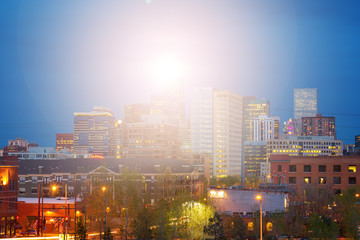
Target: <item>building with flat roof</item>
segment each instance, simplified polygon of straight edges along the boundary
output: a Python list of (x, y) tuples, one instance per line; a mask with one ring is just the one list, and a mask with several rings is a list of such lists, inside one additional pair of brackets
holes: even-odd
[(252, 128), (253, 134), (253, 141), (266, 141), (272, 139), (278, 139), (280, 134), (280, 117), (270, 117), (262, 115), (257, 118), (253, 118), (253, 130)]
[(301, 135), (306, 136), (332, 136), (336, 137), (335, 124), (335, 117), (327, 117), (320, 115), (322, 114), (318, 114), (314, 117), (302, 117), (301, 120), (301, 126), (302, 124), (301, 131)]
[(271, 178), (273, 183), (278, 184), (287, 184), (291, 185), (296, 189), (301, 189), (309, 187), (322, 188), (330, 188), (338, 192), (353, 187), (357, 187), (360, 181), (360, 157), (344, 156), (324, 156), (308, 157), (300, 156), (278, 155), (272, 155), (270, 159), (271, 169)]
[(254, 123), (253, 121), (261, 116), (270, 116), (270, 104), (268, 100), (258, 100), (257, 101), (255, 97), (244, 97), (244, 141), (256, 141), (254, 138)]
[(115, 155), (115, 140), (113, 136), (113, 131), (115, 127), (115, 120), (113, 115), (110, 110), (102, 107), (94, 107), (93, 112), (78, 112), (74, 113), (74, 152), (86, 152), (103, 155), (104, 156), (111, 156)]
[(341, 140), (337, 140), (332, 137), (308, 136), (300, 136), (282, 135), (279, 139), (267, 140), (267, 158), (269, 159), (271, 154), (283, 154), (293, 156), (343, 156), (343, 144)]
[(56, 136), (56, 151), (60, 151), (65, 150), (70, 152), (73, 151), (73, 134), (71, 133), (57, 133)]
[(294, 91), (294, 119), (301, 119), (301, 117), (315, 117), (318, 112), (318, 92), (317, 88), (303, 88), (299, 89), (295, 88)]
[(18, 207), (17, 203), (18, 193), (18, 158), (15, 156), (10, 156), (6, 153), (4, 153), (3, 156), (0, 156), (0, 236), (6, 236), (11, 237), (15, 236), (16, 229), (21, 227), (18, 223), (16, 218), (18, 213)]

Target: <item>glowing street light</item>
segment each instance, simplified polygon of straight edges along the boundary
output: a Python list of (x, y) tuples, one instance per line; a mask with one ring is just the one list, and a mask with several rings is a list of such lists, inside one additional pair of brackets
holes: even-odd
[(104, 209), (105, 215), (104, 219), (105, 217), (104, 222), (104, 235), (107, 229), (106, 228), (107, 223), (106, 225), (107, 217), (107, 213), (106, 198), (106, 194), (105, 190), (106, 192), (106, 187), (104, 186), (103, 185), (102, 190), (104, 193)]
[(257, 194), (256, 199), (260, 201), (260, 240), (262, 240), (262, 196), (260, 195), (258, 195)]
[(355, 205), (356, 221), (356, 239), (358, 240), (359, 238), (359, 231), (358, 216), (358, 210), (357, 205), (360, 204), (359, 200), (358, 202), (360, 195), (360, 194), (356, 193), (355, 196), (356, 200)]

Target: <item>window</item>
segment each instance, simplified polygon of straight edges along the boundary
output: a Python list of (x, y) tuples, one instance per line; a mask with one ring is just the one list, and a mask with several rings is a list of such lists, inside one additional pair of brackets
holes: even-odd
[(84, 180), (88, 179), (87, 178), (87, 176), (85, 175), (81, 175), (81, 179)]
[(311, 177), (305, 177), (304, 179), (304, 183), (307, 184), (311, 184)]
[(31, 193), (33, 194), (37, 194), (38, 192), (38, 188), (34, 187), (31, 188)]
[(50, 182), (50, 178), (48, 177), (43, 177), (43, 183), (45, 184), (49, 184)]
[(281, 172), (282, 170), (282, 165), (278, 165), (278, 172)]
[(326, 177), (319, 177), (319, 179), (318, 183), (321, 184), (326, 184)]
[(311, 172), (311, 165), (304, 165), (304, 172)]
[(356, 165), (349, 165), (348, 170), (350, 172), (351, 172), (355, 173), (356, 171)]
[(62, 182), (62, 176), (56, 176), (56, 182), (59, 182), (57, 183)]
[(296, 172), (296, 165), (289, 165), (289, 172)]
[(333, 171), (336, 172), (341, 172), (341, 165), (333, 165)]
[(356, 177), (349, 177), (349, 184), (356, 184)]
[(36, 177), (32, 176), (32, 182), (34, 183), (38, 181), (38, 178), (35, 176)]
[(25, 188), (19, 188), (19, 194), (25, 194), (26, 193)]
[(25, 177), (19, 177), (19, 182), (21, 183), (25, 183)]
[(319, 172), (326, 172), (326, 165), (319, 165)]
[(289, 177), (289, 184), (296, 184), (296, 177)]
[(248, 225), (248, 231), (254, 231), (254, 223), (253, 222), (249, 222)]
[(341, 184), (341, 177), (334, 177), (333, 180), (333, 184)]
[(271, 222), (267, 222), (266, 225), (266, 230), (270, 232), (271, 231), (273, 231), (273, 224)]

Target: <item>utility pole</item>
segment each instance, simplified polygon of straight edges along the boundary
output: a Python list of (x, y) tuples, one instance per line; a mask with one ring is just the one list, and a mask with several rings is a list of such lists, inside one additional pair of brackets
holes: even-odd
[(37, 237), (39, 237), (40, 223), (40, 198), (41, 186), (39, 183), (38, 188), (38, 209), (37, 224)]

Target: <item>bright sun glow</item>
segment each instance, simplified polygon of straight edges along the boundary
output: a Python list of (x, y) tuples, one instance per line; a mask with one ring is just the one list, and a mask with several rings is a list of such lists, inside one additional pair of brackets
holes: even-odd
[(176, 87), (181, 83), (181, 79), (183, 78), (185, 70), (183, 65), (175, 56), (171, 55), (163, 55), (156, 59), (155, 59), (152, 65), (152, 74), (155, 81), (154, 83), (158, 88), (165, 89), (169, 88)]

